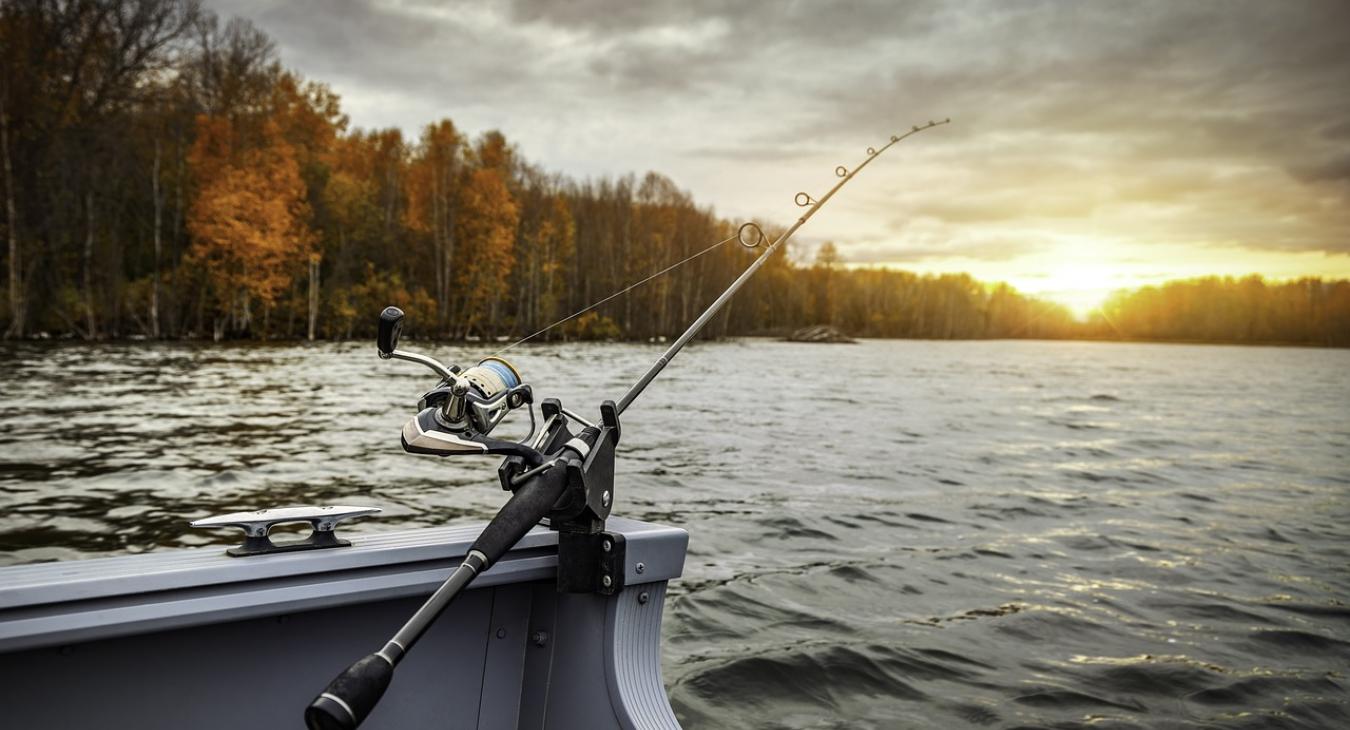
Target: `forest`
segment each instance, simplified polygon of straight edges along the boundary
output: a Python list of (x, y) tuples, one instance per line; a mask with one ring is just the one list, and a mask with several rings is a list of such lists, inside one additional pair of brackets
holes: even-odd
[[(736, 226), (658, 173), (581, 181), (532, 165), (500, 131), (471, 134), (448, 119), (429, 122), (413, 140), (397, 129), (353, 129), (332, 89), (282, 66), (269, 36), (245, 19), (223, 20), (193, 0), (8, 0), (0, 5), (0, 151), (3, 164), (3, 297), (0, 308), (5, 337), (280, 339), (335, 339), (371, 336), (377, 311), (391, 303), (405, 308), (412, 335), (449, 339), (504, 338), (526, 335), (722, 240), (691, 262), (549, 332), (542, 339), (640, 339), (676, 335), (758, 252), (735, 245)], [(963, 275), (920, 275), (895, 269), (849, 267), (828, 243), (808, 262), (782, 249), (707, 331), (710, 336), (776, 334), (827, 322), (857, 336), (937, 338), (1094, 338), (1350, 345), (1350, 281), (1207, 278), (1119, 292), (1085, 323), (1063, 307)]]

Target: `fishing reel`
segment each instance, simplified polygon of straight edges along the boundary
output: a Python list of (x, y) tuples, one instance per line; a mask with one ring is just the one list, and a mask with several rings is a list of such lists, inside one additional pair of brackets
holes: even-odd
[[(403, 446), (409, 452), (442, 455), (505, 454), (498, 471), (502, 486), (513, 494), (473, 543), (463, 561), (383, 648), (350, 666), (310, 703), (304, 716), (309, 730), (353, 730), (366, 718), (389, 686), (394, 670), (409, 649), (464, 588), (489, 568), (544, 518), (557, 534), (558, 591), (568, 593), (599, 593), (612, 596), (624, 589), (627, 572), (623, 535), (604, 531), (613, 502), (615, 448), (620, 438), (619, 417), (662, 370), (791, 235), (863, 167), (883, 151), (908, 136), (941, 124), (933, 122), (891, 139), (881, 150), (868, 149), (868, 157), (853, 171), (837, 167), (840, 181), (818, 201), (801, 192), (797, 205), (811, 208), (749, 265), (687, 329), (620, 400), (602, 402), (600, 424), (593, 424), (563, 408), (556, 398), (543, 401), (544, 426), (536, 437), (532, 393), (513, 366), (500, 358), (490, 357), (466, 371), (448, 367), (429, 357), (395, 350), (404, 313), (391, 306), (380, 315), (378, 345), (380, 357), (415, 361), (438, 372), (442, 383), (423, 397), (419, 413), (402, 429)], [(511, 410), (530, 405), (531, 434), (519, 443), (495, 439), (488, 435)], [(764, 239), (757, 226), (743, 225), (734, 238), (748, 245), (744, 233), (752, 227)], [(568, 428), (569, 419), (585, 427), (574, 436)], [(646, 592), (637, 597), (644, 604)]]
[[(377, 341), (378, 352), (382, 359), (400, 359), (425, 365), (442, 377), (440, 383), (421, 397), (418, 407), (419, 412), (404, 425), (401, 436), (403, 448), (410, 453), (444, 456), (493, 454), (518, 457), (531, 467), (538, 466), (545, 459), (532, 444), (537, 430), (531, 386), (523, 383), (519, 373), (506, 359), (488, 357), (468, 369), (444, 365), (428, 356), (397, 350), (404, 313), (396, 307), (388, 307), (380, 313)], [(519, 442), (494, 438), (489, 435), (509, 413), (525, 407), (530, 417), (530, 433)]]
[[(563, 407), (558, 399), (545, 399), (541, 404), (543, 426), (537, 426), (533, 393), (513, 365), (499, 357), (488, 357), (466, 370), (444, 365), (428, 356), (397, 350), (404, 314), (397, 307), (388, 307), (380, 315), (377, 342), (380, 358), (406, 360), (425, 365), (441, 375), (440, 383), (421, 397), (418, 413), (403, 426), (401, 437), (403, 448), (410, 453), (443, 456), (468, 455), (500, 455), (505, 457), (497, 471), (502, 488), (513, 493), (529, 481), (553, 470), (564, 475), (565, 487), (556, 502), (544, 506), (550, 527), (564, 533), (581, 533), (593, 537), (601, 531), (613, 505), (614, 452), (620, 436), (619, 407), (610, 400), (601, 404), (598, 425)], [(530, 417), (530, 433), (518, 442), (494, 438), (489, 435), (511, 411), (525, 407)], [(563, 576), (559, 585), (570, 586), (575, 583)], [(573, 433), (574, 424), (582, 429)]]

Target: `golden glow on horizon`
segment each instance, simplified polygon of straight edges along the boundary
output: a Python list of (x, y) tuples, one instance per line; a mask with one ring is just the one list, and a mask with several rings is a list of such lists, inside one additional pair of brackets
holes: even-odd
[(1167, 281), (1208, 276), (1243, 276), (1258, 274), (1273, 281), (1312, 277), (1350, 279), (1350, 255), (1325, 253), (1319, 251), (1287, 252), (1192, 244), (1141, 244), (1122, 240), (1068, 241), (1048, 252), (1028, 254), (998, 261), (959, 257), (927, 257), (919, 261), (887, 263), (883, 266), (926, 274), (967, 273), (988, 284), (1006, 282), (1019, 291), (1065, 305), (1078, 317), (1085, 318), (1115, 291), (1159, 284)]
[[(1050, 298), (1069, 307), (1080, 317), (1099, 306), (1111, 292), (1128, 285), (1122, 283), (1120, 275), (1109, 266), (1096, 262), (1071, 261), (1053, 265), (1038, 283), (1044, 292), (1051, 293)], [(1025, 284), (1018, 289), (1031, 290)]]

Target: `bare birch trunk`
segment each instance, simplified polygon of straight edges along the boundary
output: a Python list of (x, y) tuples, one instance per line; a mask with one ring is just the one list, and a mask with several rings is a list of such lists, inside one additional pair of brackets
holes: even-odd
[(152, 188), (154, 215), (153, 243), (154, 249), (153, 270), (150, 317), (152, 338), (158, 339), (161, 335), (159, 311), (160, 291), (160, 265), (162, 246), (162, 224), (163, 204), (160, 187), (161, 145), (160, 141), (156, 139), (154, 149)]
[(93, 267), (94, 226), (93, 194), (91, 190), (86, 192), (86, 199), (87, 227), (82, 259), (83, 263), (83, 291), (87, 322), (87, 339), (93, 339), (97, 337), (97, 324), (94, 308), (92, 287)]
[(443, 220), (441, 227), (443, 236), (442, 253), (442, 259), (438, 262), (442, 270), (441, 278), (445, 281), (446, 292), (444, 306), (444, 317), (447, 323), (445, 332), (450, 333), (450, 327), (449, 323), (453, 309), (451, 305), (451, 293), (453, 289), (451, 282), (451, 275), (455, 240), (453, 227), (455, 223), (453, 204), (451, 200), (450, 184), (454, 177), (453, 164), (446, 166), (443, 188), (442, 214)]
[(447, 322), (447, 284), (444, 277), (446, 273), (441, 263), (443, 255), (443, 242), (441, 226), (442, 222), (441, 207), (442, 202), (440, 189), (441, 179), (437, 171), (433, 171), (432, 212), (432, 229), (435, 267), (436, 294), (438, 309), (438, 323), (444, 326)]
[[(294, 307), (287, 307), (286, 323), (284, 331), (286, 340), (294, 338), (294, 324), (296, 312)], [(296, 295), (296, 287), (293, 282), (289, 292), (289, 298), (294, 299)]]
[(6, 192), (6, 205), (8, 249), (8, 287), (11, 319), (5, 332), (5, 337), (22, 337), (24, 328), (24, 302), (21, 290), (22, 286), (21, 267), (17, 228), (17, 217), (12, 175), (12, 167), (9, 147), (8, 118), (3, 99), (0, 97), (0, 146), (3, 152), (4, 181)]
[(527, 327), (523, 328), (524, 334), (528, 334), (538, 328), (543, 319), (542, 310), (542, 299), (540, 293), (541, 265), (541, 253), (536, 251), (532, 261), (530, 284), (531, 291), (530, 296), (529, 321)]
[(316, 255), (311, 257), (309, 264), (308, 318), (307, 340), (314, 341), (316, 336), (319, 302), (320, 280), (320, 258)]
[[(174, 200), (174, 209), (171, 222), (169, 244), (178, 252), (181, 240), (181, 231), (184, 219), (183, 182), (185, 175), (185, 156), (180, 132), (175, 151)], [(176, 264), (177, 256), (170, 255), (170, 286), (180, 304), (172, 323), (177, 325), (176, 329), (179, 334), (190, 313), (183, 308), (190, 298), (183, 292), (184, 283), (179, 277), (180, 272)], [(200, 317), (196, 330), (201, 333)]]

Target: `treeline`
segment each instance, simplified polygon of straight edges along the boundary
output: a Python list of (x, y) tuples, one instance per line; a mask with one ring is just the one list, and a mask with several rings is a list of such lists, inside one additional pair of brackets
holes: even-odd
[[(499, 131), (471, 138), (447, 119), (427, 125), (414, 140), (396, 130), (352, 130), (333, 91), (281, 66), (269, 37), (245, 20), (223, 21), (191, 0), (8, 0), (0, 6), (0, 155), (3, 166), (4, 296), (0, 311), (7, 338), (46, 334), (87, 338), (342, 338), (371, 335), (379, 309), (393, 303), (408, 311), (410, 332), (437, 338), (490, 338), (526, 335), (737, 232), (659, 173), (579, 182), (532, 166)], [(1077, 323), (1064, 308), (960, 275), (922, 276), (900, 271), (844, 268), (829, 244), (808, 264), (779, 253), (709, 329), (711, 335), (772, 333), (827, 322), (859, 335), (886, 337), (1130, 337), (1346, 344), (1346, 283), (1271, 285), (1255, 280), (1187, 283), (1119, 296), (1106, 308), (1110, 319)], [(756, 255), (732, 241), (547, 334), (546, 338), (646, 338), (676, 334)], [(1231, 298), (1243, 308), (1219, 312)]]
[(1085, 327), (1094, 336), (1111, 338), (1206, 342), (1312, 344), (1334, 346), (1350, 346), (1350, 282), (1308, 278), (1282, 283), (1267, 282), (1257, 275), (1243, 278), (1207, 277), (1118, 292), (1108, 299)]

